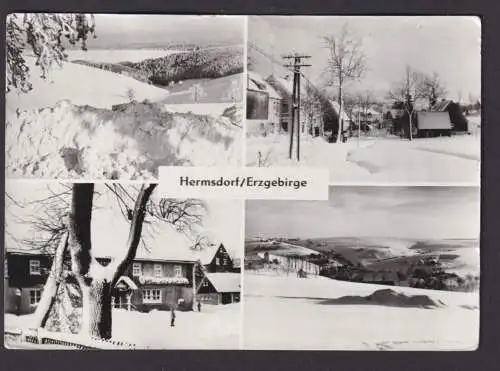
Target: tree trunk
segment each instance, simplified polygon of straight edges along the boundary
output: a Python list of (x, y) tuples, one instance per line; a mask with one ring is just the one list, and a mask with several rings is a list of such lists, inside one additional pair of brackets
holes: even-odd
[(51, 311), (54, 305), (57, 293), (62, 279), (63, 261), (64, 254), (66, 250), (68, 241), (68, 234), (65, 233), (60, 242), (56, 250), (53, 261), (50, 274), (44, 286), (43, 292), (39, 303), (34, 314), (34, 319), (33, 326), (37, 328), (41, 328), (45, 327)]
[(109, 281), (105, 279), (93, 279), (89, 285), (85, 285), (82, 289), (82, 308), (83, 306), (82, 321), (80, 334), (84, 334), (94, 338), (110, 339), (112, 332), (112, 298), (111, 285)]
[(409, 112), (409, 140), (412, 141), (413, 137), (413, 129), (412, 116), (412, 112)]
[(341, 143), (342, 141), (343, 130), (342, 111), (342, 84), (341, 82), (339, 83), (338, 98), (339, 109), (338, 116), (338, 132), (336, 140), (336, 143)]

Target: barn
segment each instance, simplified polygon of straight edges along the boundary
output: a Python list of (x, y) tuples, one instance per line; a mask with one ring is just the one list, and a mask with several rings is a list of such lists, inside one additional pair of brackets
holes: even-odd
[(228, 304), (240, 302), (241, 282), (241, 275), (237, 273), (227, 273), (206, 273), (205, 276), (200, 283), (197, 293), (197, 300), (204, 304)]

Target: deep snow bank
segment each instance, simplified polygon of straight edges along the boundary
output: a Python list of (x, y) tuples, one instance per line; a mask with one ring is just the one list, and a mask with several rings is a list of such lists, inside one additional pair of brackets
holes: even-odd
[[(145, 103), (128, 103), (115, 106), (111, 109), (75, 105), (67, 101), (61, 101), (52, 107), (29, 110), (8, 111), (6, 117), (6, 171), (8, 176), (15, 177), (72, 178), (119, 179), (143, 179), (156, 177), (159, 165), (207, 166), (220, 165), (239, 165), (241, 158), (241, 128), (234, 122), (234, 114), (230, 117), (174, 112), (168, 112), (163, 104)], [(206, 105), (206, 111), (210, 113), (210, 105)]]

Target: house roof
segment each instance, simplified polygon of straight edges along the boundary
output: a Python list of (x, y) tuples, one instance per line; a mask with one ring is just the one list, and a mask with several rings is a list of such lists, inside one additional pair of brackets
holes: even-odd
[[(338, 102), (337, 101), (329, 100), (329, 102), (337, 114), (338, 115), (340, 110), (340, 106)], [(342, 119), (345, 120), (349, 120), (349, 118), (345, 111), (343, 109), (342, 112)]]
[[(287, 94), (291, 96), (293, 92), (293, 75), (290, 71), (290, 73), (284, 76), (270, 75), (266, 80), (272, 85), (278, 85), (279, 89), (281, 89)], [(303, 76), (300, 80), (301, 82), (301, 96), (306, 93), (306, 85), (304, 85), (308, 82)]]
[(451, 103), (451, 100), (443, 100), (434, 104), (431, 108), (432, 111), (445, 111), (450, 103)]
[(241, 288), (241, 275), (238, 273), (207, 273), (206, 277), (212, 284), (217, 291), (218, 292), (240, 292)]
[(116, 284), (116, 286), (123, 282), (126, 286), (133, 290), (137, 290), (138, 288), (136, 284), (135, 284), (133, 280), (126, 276), (121, 276), (118, 280)]
[(263, 91), (268, 93), (270, 98), (277, 99), (282, 99), (281, 95), (260, 75), (253, 71), (248, 71), (248, 84), (247, 88), (253, 90)]

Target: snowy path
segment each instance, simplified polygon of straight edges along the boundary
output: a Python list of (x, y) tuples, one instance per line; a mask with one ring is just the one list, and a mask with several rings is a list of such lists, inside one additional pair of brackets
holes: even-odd
[(330, 181), (342, 183), (365, 182), (390, 183), (429, 183), (433, 182), (478, 184), (480, 179), (480, 137), (475, 135), (422, 139), (410, 141), (394, 137), (372, 138), (352, 139), (346, 143), (338, 144), (331, 144), (319, 138), (304, 138), (301, 143), (301, 161), (288, 160), (288, 137), (283, 134), (270, 137), (249, 137), (247, 143), (247, 153), (246, 162), (248, 166), (258, 166), (260, 161), (261, 166), (290, 166), (327, 167), (330, 172)]
[[(367, 295), (385, 286), (336, 281), (324, 278), (308, 279), (298, 279), (294, 277), (272, 277), (247, 274), (245, 278), (244, 323), (244, 347), (250, 349), (283, 349), (298, 350), (303, 349), (328, 350), (472, 350), (477, 346), (479, 325), (478, 295), (391, 287), (392, 289), (414, 295), (426, 294), (435, 300), (443, 301), (446, 306), (436, 309), (403, 308), (371, 305), (325, 305), (320, 298), (333, 298), (349, 295)], [(286, 298), (277, 295), (292, 296)]]

